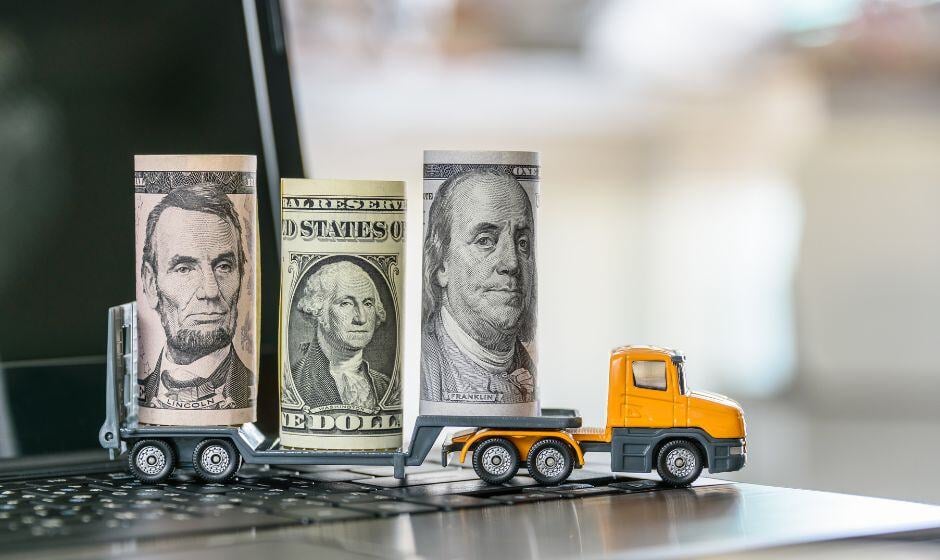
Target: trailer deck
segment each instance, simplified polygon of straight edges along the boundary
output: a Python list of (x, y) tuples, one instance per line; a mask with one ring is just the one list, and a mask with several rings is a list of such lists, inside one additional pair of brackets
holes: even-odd
[(266, 437), (252, 422), (239, 426), (202, 426), (198, 427), (138, 425), (120, 427), (121, 440), (128, 441), (153, 438), (172, 439), (180, 449), (180, 457), (188, 457), (199, 442), (208, 438), (223, 438), (231, 440), (241, 455), (245, 463), (279, 465), (350, 465), (393, 466), (396, 478), (404, 478), (406, 466), (416, 466), (422, 464), (445, 427), (465, 427), (544, 430), (578, 428), (581, 424), (581, 418), (575, 410), (557, 409), (545, 409), (542, 416), (533, 417), (485, 416), (456, 416), (426, 415), (418, 417), (413, 430), (409, 448), (384, 451), (307, 450), (281, 447), (277, 438)]

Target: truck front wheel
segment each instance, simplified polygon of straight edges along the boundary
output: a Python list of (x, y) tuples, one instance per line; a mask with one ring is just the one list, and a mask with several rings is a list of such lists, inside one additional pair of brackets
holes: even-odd
[(520, 464), (519, 454), (512, 442), (505, 438), (490, 438), (480, 442), (473, 451), (472, 462), (475, 471), (479, 478), (488, 483), (496, 485), (504, 483), (514, 477), (518, 471)]
[(241, 460), (240, 455), (231, 442), (225, 439), (206, 439), (199, 443), (194, 450), (192, 461), (195, 472), (204, 481), (212, 483), (223, 483), (232, 479), (240, 466)]
[(574, 455), (569, 445), (561, 440), (553, 438), (547, 438), (537, 441), (530, 449), (527, 460), (527, 466), (529, 475), (542, 485), (556, 485), (565, 481), (571, 473), (574, 465)]
[(657, 457), (657, 472), (667, 485), (678, 487), (688, 486), (698, 478), (703, 468), (703, 461), (698, 447), (690, 440), (670, 440), (660, 448)]
[(158, 483), (168, 478), (175, 468), (176, 456), (172, 445), (163, 440), (153, 439), (145, 439), (135, 443), (128, 456), (128, 460), (131, 473), (140, 481), (144, 483)]

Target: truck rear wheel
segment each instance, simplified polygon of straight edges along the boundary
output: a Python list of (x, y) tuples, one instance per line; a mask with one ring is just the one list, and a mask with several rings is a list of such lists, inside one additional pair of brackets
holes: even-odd
[(212, 483), (223, 483), (233, 479), (241, 463), (241, 458), (239, 453), (231, 442), (225, 439), (206, 439), (199, 443), (194, 450), (192, 461), (195, 472), (202, 480)]
[(512, 442), (505, 438), (497, 438), (484, 439), (473, 451), (472, 462), (474, 470), (481, 480), (491, 484), (502, 484), (514, 477), (518, 471), (520, 464), (519, 454)]
[(570, 447), (566, 442), (553, 438), (547, 438), (537, 441), (530, 449), (527, 460), (527, 466), (529, 475), (542, 485), (556, 485), (565, 481), (571, 474), (574, 464), (574, 455)]
[(698, 447), (690, 440), (670, 440), (662, 446), (657, 455), (657, 472), (665, 483), (671, 486), (679, 487), (688, 486), (698, 478), (703, 468), (703, 461)]
[(168, 478), (175, 468), (176, 455), (172, 445), (165, 441), (156, 439), (145, 439), (135, 443), (128, 456), (128, 460), (131, 473), (140, 481), (144, 483), (158, 483)]

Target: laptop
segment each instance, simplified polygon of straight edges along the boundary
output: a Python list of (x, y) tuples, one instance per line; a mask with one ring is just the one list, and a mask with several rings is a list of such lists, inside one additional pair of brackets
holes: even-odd
[[(230, 485), (203, 484), (184, 469), (162, 484), (143, 485), (128, 474), (126, 456), (111, 460), (97, 438), (105, 414), (107, 309), (133, 299), (133, 155), (139, 153), (257, 153), (262, 286), (278, 286), (278, 178), (305, 176), (278, 0), (161, 0), (101, 0), (94, 2), (5, 3), (0, 10), (0, 184), (5, 201), (0, 206), (0, 556), (186, 558), (197, 552), (205, 557), (311, 556), (363, 558), (480, 556), (548, 558), (597, 555), (688, 556), (940, 526), (939, 508), (702, 479), (689, 489), (667, 489), (655, 477), (612, 474), (604, 455), (593, 457), (563, 485), (545, 488), (523, 473), (503, 485), (487, 485), (469, 468), (429, 460), (397, 479), (392, 466), (320, 465), (245, 465)], [(277, 289), (262, 292), (261, 371), (276, 371)], [(265, 374), (260, 381), (257, 426), (265, 434), (277, 434), (277, 379)]]

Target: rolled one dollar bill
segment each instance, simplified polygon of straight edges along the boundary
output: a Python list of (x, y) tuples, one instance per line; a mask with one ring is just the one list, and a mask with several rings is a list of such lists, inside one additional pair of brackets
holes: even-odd
[(424, 244), (420, 413), (427, 415), (500, 415), (527, 416), (539, 414), (536, 374), (536, 234), (539, 187), (539, 154), (530, 152), (481, 152), (425, 151), (424, 156)]
[(258, 337), (257, 243), (256, 156), (243, 155), (135, 155), (135, 211), (138, 330), (138, 395), (140, 423), (193, 426), (239, 424), (256, 420)]
[(281, 391), (280, 438), (284, 446), (313, 449), (368, 450), (399, 448), (402, 444), (401, 329), (403, 286), (404, 182), (377, 181), (283, 179), (281, 186), (282, 246), (281, 259), (280, 369)]

